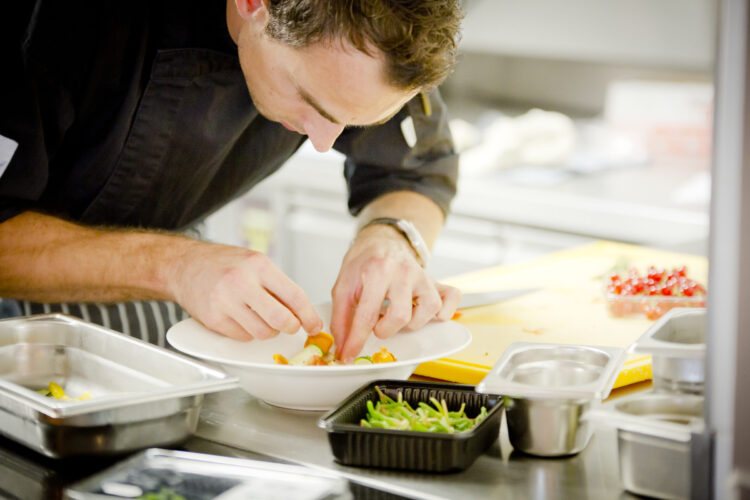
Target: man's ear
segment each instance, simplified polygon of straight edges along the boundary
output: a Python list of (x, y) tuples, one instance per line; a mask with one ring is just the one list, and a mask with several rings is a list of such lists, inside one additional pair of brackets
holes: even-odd
[(267, 13), (266, 4), (268, 0), (234, 0), (237, 8), (238, 13), (243, 19), (248, 20), (253, 17), (256, 17), (260, 15), (265, 17)]

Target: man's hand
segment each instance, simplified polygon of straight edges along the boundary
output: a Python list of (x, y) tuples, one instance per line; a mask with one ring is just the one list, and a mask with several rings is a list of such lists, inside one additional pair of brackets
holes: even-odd
[[(361, 230), (346, 256), (332, 293), (333, 303), (331, 326), (337, 348), (337, 355), (346, 362), (350, 362), (360, 353), (371, 331), (379, 338), (387, 338), (404, 329), (414, 330), (422, 327), (434, 318), (444, 321), (452, 317), (460, 301), (461, 294), (457, 289), (436, 283), (419, 265), (409, 244), (399, 232), (390, 226), (373, 225)], [(391, 301), (385, 310), (381, 311), (384, 299)]]
[(292, 334), (297, 332), (301, 326), (311, 334), (319, 332), (324, 324), (304, 291), (292, 281), (264, 254), (237, 247), (199, 242), (194, 242), (171, 266), (168, 282), (175, 300), (189, 313), (207, 327), (226, 336), (243, 341), (271, 338), (281, 332)]
[(196, 241), (182, 236), (137, 230), (104, 230), (80, 226), (46, 215), (27, 211), (0, 224), (0, 296), (37, 301), (56, 302), (66, 301), (105, 302), (155, 299), (176, 301), (194, 317), (213, 330), (236, 339), (269, 338), (281, 331), (293, 333), (302, 325), (309, 333), (317, 333), (322, 327), (322, 321), (304, 292), (278, 269), (267, 256), (242, 248)]

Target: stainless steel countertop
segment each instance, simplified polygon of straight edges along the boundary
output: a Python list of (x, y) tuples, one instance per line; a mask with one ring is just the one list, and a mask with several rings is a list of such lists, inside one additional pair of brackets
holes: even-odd
[(279, 409), (266, 404), (238, 389), (208, 395), (204, 403), (196, 439), (186, 442), (185, 450), (256, 459), (262, 457), (334, 471), (355, 482), (410, 498), (437, 499), (491, 498), (526, 499), (623, 499), (635, 497), (623, 491), (619, 480), (615, 431), (607, 428), (598, 428), (587, 448), (577, 456), (555, 459), (535, 458), (512, 451), (504, 422), (499, 440), (468, 469), (460, 473), (440, 475), (358, 468), (339, 465), (334, 461), (325, 432), (317, 427), (317, 421), (323, 413)]

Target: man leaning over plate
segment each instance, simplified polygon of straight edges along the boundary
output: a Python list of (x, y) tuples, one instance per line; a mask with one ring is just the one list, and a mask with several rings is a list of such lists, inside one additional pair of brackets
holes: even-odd
[[(243, 248), (206, 242), (186, 234), (200, 221), (280, 168), (307, 138), (321, 152), (334, 148), (346, 155), (344, 171), (349, 191), (348, 210), (358, 217), (358, 233), (345, 256), (332, 293), (333, 308), (331, 327), (340, 357), (347, 363), (358, 354), (371, 331), (381, 338), (451, 317), (461, 296), (458, 290), (435, 282), (423, 268), (456, 191), (457, 163), (442, 101), (436, 89), (454, 65), (460, 13), (456, 0), (254, 0), (200, 1), (58, 2), (13, 2), (3, 13), (3, 74), (0, 121), (0, 291), (6, 316), (11, 305), (20, 314), (62, 311), (163, 345), (165, 329), (188, 314), (220, 334), (239, 340), (266, 339), (281, 332), (318, 331), (323, 323), (304, 291), (280, 271), (266, 255)], [(401, 122), (412, 119), (418, 140), (410, 147), (401, 132)], [(380, 308), (386, 298), (391, 302), (383, 315)]]

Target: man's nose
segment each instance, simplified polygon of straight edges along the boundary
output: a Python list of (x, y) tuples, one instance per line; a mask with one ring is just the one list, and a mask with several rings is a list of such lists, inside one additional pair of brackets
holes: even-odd
[(339, 124), (333, 123), (321, 117), (321, 119), (311, 121), (305, 124), (305, 132), (308, 136), (315, 149), (320, 152), (326, 152), (332, 147), (335, 141), (342, 132), (345, 126)]

